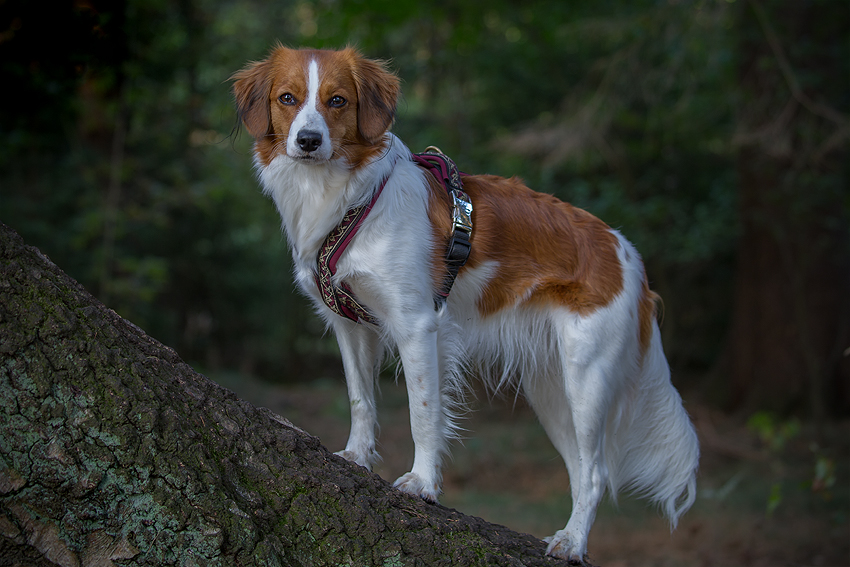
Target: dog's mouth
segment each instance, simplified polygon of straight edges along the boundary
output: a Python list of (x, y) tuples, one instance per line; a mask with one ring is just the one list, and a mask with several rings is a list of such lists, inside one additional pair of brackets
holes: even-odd
[(298, 162), (308, 164), (319, 164), (324, 163), (329, 160), (327, 160), (314, 155), (311, 153), (306, 153), (302, 154), (298, 154), (290, 156), (293, 159)]

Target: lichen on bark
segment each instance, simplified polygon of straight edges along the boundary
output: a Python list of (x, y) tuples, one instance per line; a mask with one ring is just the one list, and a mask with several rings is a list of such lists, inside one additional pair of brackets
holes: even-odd
[(377, 476), (328, 452), (316, 439), (269, 410), (254, 407), (190, 369), (177, 355), (107, 308), (5, 225), (0, 224), (0, 545), (0, 565), (110, 566), (115, 565), (257, 565), (302, 566), (345, 565), (565, 565), (544, 555), (545, 545), (537, 539), (400, 493)]

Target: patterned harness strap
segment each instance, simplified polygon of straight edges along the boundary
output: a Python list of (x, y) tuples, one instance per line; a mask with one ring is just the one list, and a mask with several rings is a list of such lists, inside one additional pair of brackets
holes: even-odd
[[(381, 183), (369, 204), (353, 208), (347, 211), (339, 225), (328, 235), (318, 253), (315, 279), (324, 303), (337, 314), (358, 323), (363, 321), (378, 326), (378, 320), (362, 305), (358, 302), (349, 286), (345, 282), (333, 283), (332, 278), (336, 272), (336, 265), (347, 247), (354, 237), (385, 187), (389, 176)], [(424, 154), (411, 154), (414, 162), (434, 175), (444, 186), (453, 202), (453, 233), (448, 246), (446, 256), (447, 272), (442, 288), (438, 290), (435, 302), (438, 308), (445, 302), (461, 267), (465, 264), (470, 252), (471, 221), (472, 205), (468, 195), (462, 191), (461, 175), (454, 163), (437, 148), (429, 147)]]
[(339, 225), (328, 235), (320, 249), (317, 258), (317, 270), (315, 277), (321, 296), (325, 304), (339, 315), (356, 322), (362, 321), (376, 325), (378, 321), (356, 299), (350, 288), (344, 281), (336, 285), (332, 282), (332, 278), (336, 271), (336, 265), (345, 250), (358, 231), (363, 221), (371, 210), (387, 183), (389, 176), (382, 181), (369, 204), (353, 208), (347, 211)]

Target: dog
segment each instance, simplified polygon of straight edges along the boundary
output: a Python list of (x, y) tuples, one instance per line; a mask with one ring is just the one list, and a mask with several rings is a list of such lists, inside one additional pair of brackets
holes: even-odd
[[(582, 209), (527, 188), (520, 179), (483, 175), (463, 175), (460, 188), (448, 189), (391, 131), (401, 84), (384, 62), (365, 58), (356, 50), (295, 50), (278, 45), (261, 61), (250, 63), (232, 76), (238, 118), (254, 139), (254, 164), (264, 192), (275, 201), (292, 252), (296, 284), (310, 298), (338, 340), (351, 406), (351, 430), (342, 457), (369, 469), (377, 461), (375, 381), (384, 354), (397, 351), (404, 372), (415, 451), (412, 469), (394, 482), (397, 489), (435, 503), (441, 490), (441, 462), (457, 430), (465, 373), (476, 372), (496, 391), (514, 387), (526, 397), (568, 468), (573, 508), (566, 526), (548, 539), (548, 554), (579, 563), (586, 560), (588, 535), (604, 492), (634, 491), (658, 505), (673, 527), (695, 501), (699, 449), (695, 430), (671, 381), (656, 318), (658, 296), (650, 290), (640, 255), (620, 233)], [(343, 225), (359, 214), (355, 233), (344, 233)], [(461, 263), (447, 256), (448, 248), (461, 249)]]

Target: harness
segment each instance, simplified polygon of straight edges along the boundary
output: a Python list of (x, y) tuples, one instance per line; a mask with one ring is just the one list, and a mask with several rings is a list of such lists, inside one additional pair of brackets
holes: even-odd
[[(343, 281), (336, 284), (332, 281), (338, 261), (368, 215), (388, 182), (389, 174), (381, 183), (369, 203), (348, 210), (337, 227), (331, 231), (318, 252), (315, 279), (324, 303), (337, 314), (358, 323), (363, 322), (378, 325), (378, 320), (362, 305), (358, 302), (349, 286)], [(423, 153), (411, 155), (415, 163), (430, 173), (443, 185), (452, 201), (452, 233), (445, 256), (447, 272), (442, 285), (435, 294), (435, 308), (440, 308), (446, 301), (460, 269), (467, 261), (471, 247), (470, 240), (472, 229), (472, 202), (462, 188), (461, 174), (452, 160), (435, 147), (431, 146)]]

